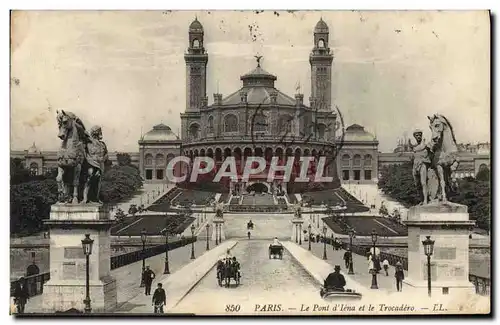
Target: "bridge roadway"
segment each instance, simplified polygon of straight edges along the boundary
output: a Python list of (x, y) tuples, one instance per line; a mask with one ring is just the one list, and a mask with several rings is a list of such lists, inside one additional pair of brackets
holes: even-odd
[(235, 314), (253, 314), (265, 305), (272, 304), (282, 304), (281, 307), (273, 306), (276, 312), (285, 312), (296, 313), (297, 310), (287, 308), (300, 308), (300, 303), (297, 307), (296, 301), (305, 301), (304, 297), (312, 296), (319, 300), (319, 285), (294, 259), (285, 249), (283, 260), (275, 259), (269, 259), (268, 252), (269, 240), (242, 240), (230, 251), (240, 261), (242, 278), (240, 286), (234, 286), (234, 280), (229, 288), (219, 287), (216, 277), (216, 268), (212, 269), (184, 299), (170, 311), (175, 312), (195, 312), (199, 314), (207, 313), (228, 315), (227, 305), (240, 306), (239, 312), (235, 310)]

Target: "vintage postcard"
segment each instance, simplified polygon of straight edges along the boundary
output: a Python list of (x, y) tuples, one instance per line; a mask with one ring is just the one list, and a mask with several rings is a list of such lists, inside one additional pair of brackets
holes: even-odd
[(10, 281), (12, 315), (151, 315), (308, 316), (490, 314), (491, 289), (490, 20), (489, 11), (207, 11), (16, 11), (11, 11)]

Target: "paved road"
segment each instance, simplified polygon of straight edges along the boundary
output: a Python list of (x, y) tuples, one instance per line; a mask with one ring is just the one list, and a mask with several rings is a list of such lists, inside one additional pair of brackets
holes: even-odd
[[(238, 314), (255, 313), (256, 305), (277, 304), (285, 302), (293, 303), (299, 300), (303, 300), (303, 296), (318, 296), (319, 287), (309, 275), (286, 251), (282, 260), (276, 259), (270, 260), (268, 256), (268, 249), (269, 241), (249, 240), (251, 241), (242, 240), (232, 249), (232, 254), (237, 257), (241, 264), (241, 271), (242, 277), (240, 287), (233, 286), (229, 288), (219, 287), (216, 278), (216, 269), (212, 269), (200, 282), (172, 311), (177, 312), (194, 312), (201, 313), (205, 312), (227, 314), (226, 305), (230, 304), (242, 306)], [(281, 306), (284, 311), (288, 310), (286, 306)]]

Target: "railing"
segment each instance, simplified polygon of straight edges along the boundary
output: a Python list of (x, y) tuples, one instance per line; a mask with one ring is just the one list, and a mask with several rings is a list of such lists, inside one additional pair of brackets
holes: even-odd
[[(474, 284), (475, 288), (477, 294), (484, 295), (489, 295), (491, 288), (491, 282), (489, 278), (485, 278), (477, 275), (469, 274), (469, 281)], [(384, 252), (380, 252), (380, 259), (384, 261), (386, 258), (390, 265), (394, 265), (399, 261), (403, 266), (404, 270), (408, 270), (408, 257), (402, 257), (397, 255)], [(369, 251), (369, 246), (362, 246), (352, 245), (352, 252), (359, 255), (363, 256), (367, 256), (367, 252)], [(342, 243), (342, 247), (345, 249), (350, 245), (347, 243)], [(332, 239), (327, 237), (327, 243), (332, 244)]]
[(231, 212), (266, 212), (270, 213), (275, 212), (284, 212), (288, 210), (287, 206), (277, 205), (262, 206), (246, 205), (229, 205), (228, 207), (228, 211)]
[[(111, 257), (111, 270), (137, 262), (143, 259), (155, 256), (165, 252), (166, 245), (164, 244), (146, 248), (144, 251), (140, 250)], [(25, 284), (28, 290), (29, 298), (43, 293), (43, 284), (49, 280), (50, 280), (50, 272), (24, 277)], [(168, 251), (196, 242), (197, 237), (189, 237), (175, 241), (168, 244)], [(21, 280), (11, 281), (11, 296), (13, 296), (16, 286)]]

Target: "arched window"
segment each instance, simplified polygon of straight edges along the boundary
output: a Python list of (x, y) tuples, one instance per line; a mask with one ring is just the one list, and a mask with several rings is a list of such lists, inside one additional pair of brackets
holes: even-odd
[(145, 157), (145, 165), (148, 166), (152, 166), (153, 164), (153, 156), (150, 154), (146, 154)]
[(156, 165), (159, 166), (163, 166), (165, 163), (165, 158), (163, 154), (157, 154), (156, 157)]
[(30, 165), (30, 173), (32, 176), (36, 176), (38, 173), (38, 164), (34, 162), (33, 161)]
[(280, 134), (287, 134), (291, 133), (292, 128), (291, 127), (292, 122), (293, 118), (289, 115), (283, 115), (279, 117), (278, 124), (278, 130)]
[(372, 165), (372, 159), (371, 155), (368, 154), (364, 156), (364, 166), (367, 167), (371, 167)]
[(254, 117), (253, 122), (254, 123), (253, 128), (254, 132), (265, 131), (267, 130), (267, 119), (265, 115), (263, 114), (259, 114)]
[(361, 156), (356, 154), (355, 156), (354, 154), (353, 161), (353, 166), (357, 166), (355, 167), (361, 166)]
[(325, 43), (323, 39), (319, 39), (318, 43), (318, 47), (321, 48), (325, 48)]
[(191, 47), (196, 48), (200, 48), (200, 43), (198, 39), (194, 39), (193, 42), (193, 46)]
[(213, 133), (214, 131), (214, 118), (213, 116), (209, 116), (208, 121), (208, 133)]
[(341, 159), (341, 166), (344, 167), (349, 167), (350, 165), (350, 156), (348, 154), (344, 154)]
[(238, 120), (236, 116), (232, 114), (228, 114), (230, 115), (226, 115), (224, 119), (224, 131), (227, 132), (237, 132), (238, 130)]
[(199, 135), (199, 125), (196, 123), (194, 123), (190, 126), (189, 131), (190, 135), (192, 139), (198, 139)]

